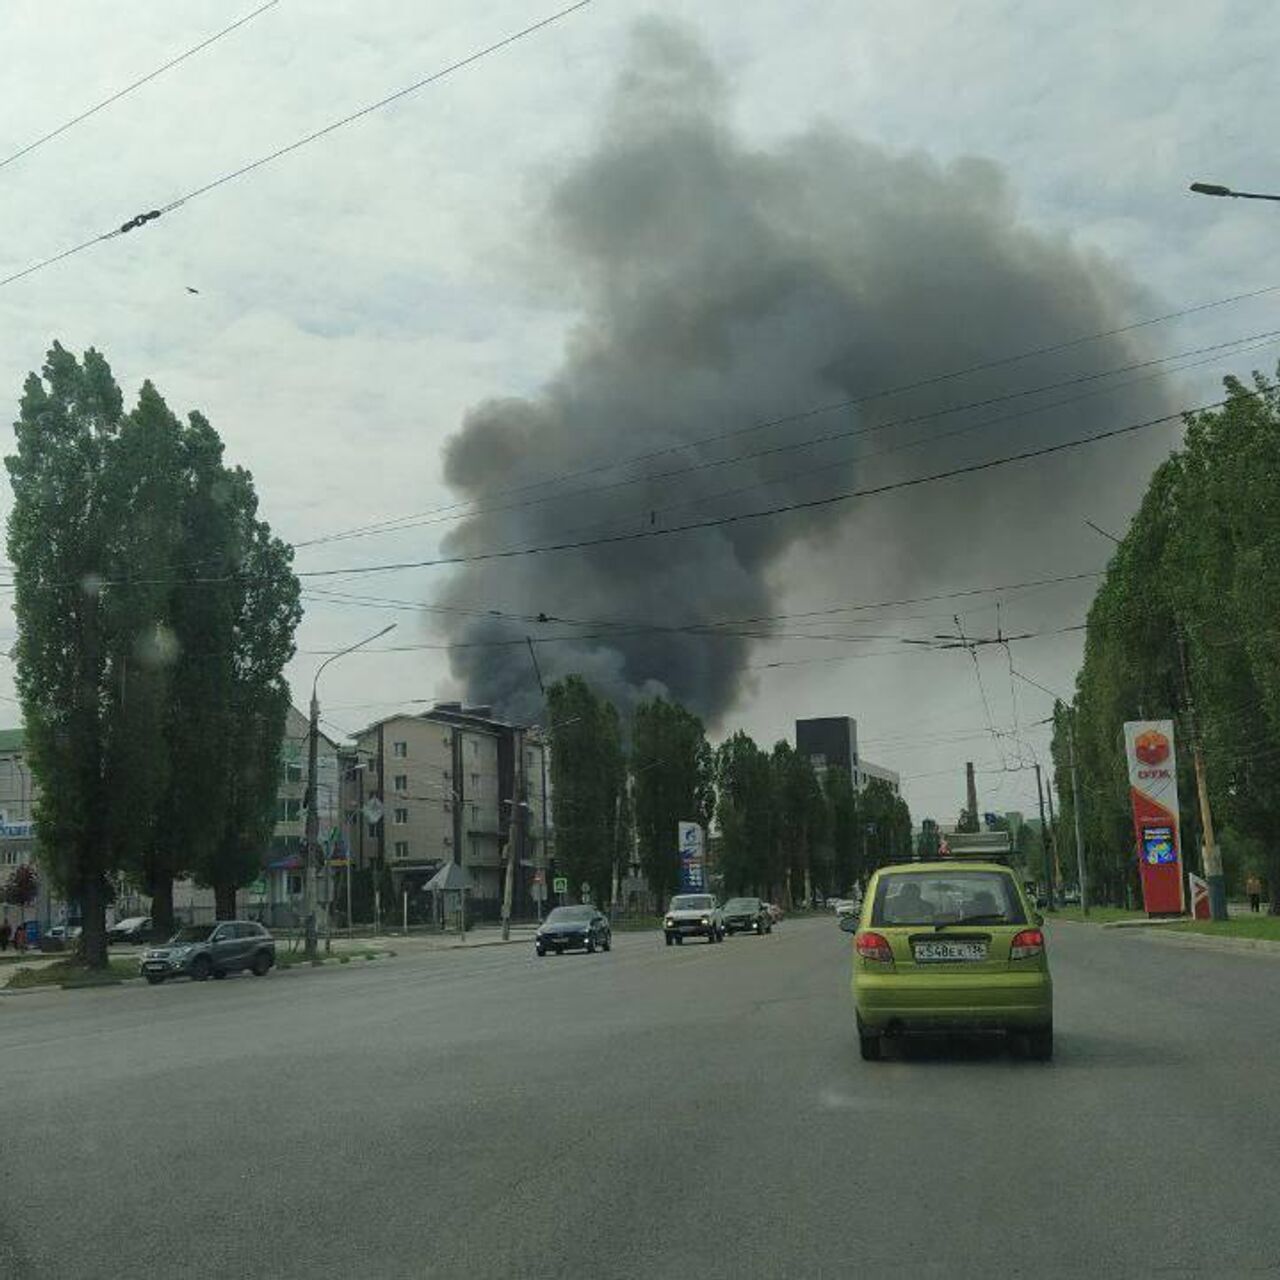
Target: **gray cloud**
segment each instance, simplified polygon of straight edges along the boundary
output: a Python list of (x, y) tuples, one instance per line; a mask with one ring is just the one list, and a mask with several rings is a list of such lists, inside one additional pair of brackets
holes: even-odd
[[(564, 482), (566, 497), (473, 515), (449, 537), (449, 550), (461, 553), (540, 542), (574, 530), (627, 530), (804, 499), (999, 452), (1012, 438), (1022, 446), (1161, 411), (1165, 393), (1147, 386), (1027, 417), (1011, 429), (945, 436), (983, 419), (979, 411), (661, 479), (677, 466), (712, 461), (1132, 363), (1144, 353), (1126, 336), (717, 443), (698, 442), (710, 435), (1126, 323), (1139, 292), (1114, 266), (1021, 223), (1013, 192), (998, 166), (976, 158), (941, 165), (922, 154), (898, 154), (832, 128), (818, 128), (767, 149), (754, 148), (734, 133), (729, 88), (700, 45), (681, 27), (650, 20), (637, 25), (599, 137), (552, 186), (531, 239), (581, 311), (562, 366), (535, 397), (481, 402), (445, 447), (446, 478), (459, 494), (483, 507), (513, 507), (512, 489), (637, 453), (682, 448), (627, 469)], [(463, 569), (441, 595), (445, 603), (501, 602), (580, 618), (689, 623), (775, 612), (781, 593), (775, 570), (799, 547), (821, 552), (847, 525), (849, 507), (838, 507), (695, 533)], [(583, 672), (624, 705), (663, 688), (716, 722), (743, 693), (752, 640), (685, 634), (622, 635), (542, 648), (548, 673)], [(992, 581), (1000, 580), (999, 546), (1009, 526), (992, 504), (977, 503), (958, 530), (954, 504), (923, 497), (900, 509), (911, 530), (878, 527), (886, 559), (931, 541), (937, 553), (918, 578), (943, 576), (983, 547)], [(527, 655), (518, 649), (467, 648), (454, 652), (454, 672), (471, 697), (532, 717), (539, 705)], [(464, 642), (511, 635), (499, 621), (459, 621), (452, 636)], [(1021, 510), (1048, 499), (1048, 472), (1021, 472)], [(870, 461), (878, 451), (915, 439), (926, 441), (888, 464)], [(1074, 468), (1065, 481), (1083, 488), (1097, 482), (1087, 468)], [(642, 483), (578, 493), (635, 474)], [(1053, 471), (1054, 497), (1062, 501), (1063, 471)], [(714, 495), (772, 481), (735, 497)], [(840, 585), (809, 583), (809, 596)]]

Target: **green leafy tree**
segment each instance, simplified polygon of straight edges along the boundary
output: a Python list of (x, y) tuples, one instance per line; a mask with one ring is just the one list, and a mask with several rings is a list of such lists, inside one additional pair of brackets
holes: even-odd
[(567, 877), (575, 894), (582, 883), (590, 885), (594, 902), (608, 901), (620, 836), (625, 771), (619, 715), (614, 705), (596, 693), (580, 676), (568, 676), (547, 688), (547, 698), (551, 721), (551, 780), (555, 809), (555, 871)]
[(715, 751), (716, 810), (720, 829), (720, 868), (727, 894), (751, 894), (773, 900), (781, 898), (782, 871), (774, 832), (776, 824), (775, 781), (769, 756), (744, 732), (738, 731)]
[[(1273, 836), (1280, 813), (1280, 785), (1270, 761), (1280, 748), (1280, 579), (1280, 508), (1275, 501), (1275, 475), (1280, 473), (1280, 395), (1274, 383), (1256, 374), (1251, 387), (1229, 378), (1225, 406), (1187, 418), (1184, 445), (1157, 469), (1135, 518), (1112, 558), (1089, 613), (1085, 654), (1073, 706), (1080, 805), (1091, 897), (1118, 903), (1136, 893), (1136, 861), (1131, 824), (1121, 725), (1129, 718), (1173, 718), (1177, 723), (1184, 854), (1192, 866), (1197, 865), (1200, 828), (1193, 776), (1188, 695), (1193, 699), (1217, 825), (1232, 831), (1241, 850), (1258, 841), (1272, 851), (1267, 864), (1273, 911), (1280, 913), (1280, 848)], [(1059, 836), (1071, 833), (1063, 848), (1072, 848), (1074, 804), (1067, 765), (1066, 708), (1057, 713), (1053, 751), (1062, 810)]]
[(830, 834), (832, 857), (829, 891), (838, 895), (847, 895), (864, 877), (863, 858), (864, 844), (857, 793), (848, 770), (829, 768), (826, 773), (825, 788), (830, 818)]
[(651, 888), (662, 900), (679, 888), (678, 824), (682, 821), (697, 822), (707, 831), (715, 809), (714, 760), (701, 719), (680, 704), (658, 697), (640, 703), (635, 707), (632, 738), (632, 770), (635, 824), (640, 860)]
[(18, 634), (15, 650), (16, 676), (32, 770), (41, 787), (35, 810), (38, 855), (57, 889), (79, 904), (83, 920), (81, 955), (90, 966), (106, 967), (105, 913), (110, 873), (116, 869), (117, 846), (113, 843), (110, 780), (104, 761), (118, 699), (104, 627), (103, 598), (113, 540), (107, 478), (109, 455), (122, 418), (122, 397), (104, 357), (90, 349), (81, 361), (55, 343), (40, 375), (29, 375), (20, 403), (15, 452), (6, 459), (15, 499), (8, 520), (8, 555), (13, 566)]
[(775, 829), (781, 863), (784, 869), (784, 900), (789, 908), (797, 902), (803, 902), (806, 906), (812, 902), (815, 860), (829, 835), (830, 819), (827, 804), (815, 771), (808, 758), (800, 755), (784, 740), (774, 746), (772, 758), (777, 819)]
[(872, 777), (860, 795), (861, 809), (867, 831), (870, 855), (877, 866), (893, 860), (905, 857), (912, 852), (912, 823), (908, 807), (887, 781)]

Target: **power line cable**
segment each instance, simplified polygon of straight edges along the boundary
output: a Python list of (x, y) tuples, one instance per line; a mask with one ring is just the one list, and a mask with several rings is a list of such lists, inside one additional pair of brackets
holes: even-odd
[[(1279, 282), (1263, 288), (1209, 301), (1134, 322), (1128, 325), (1079, 336), (1061, 342), (886, 388), (851, 399), (816, 407), (686, 442), (634, 455), (624, 459), (613, 459), (551, 477), (494, 491), (488, 497), (506, 497), (665, 456), (725, 439), (795, 422), (931, 386), (950, 380), (1073, 348), (1215, 308), (1270, 295), (1280, 290)], [(337, 532), (344, 535), (376, 530), (399, 522), (456, 510), (470, 505), (471, 500), (466, 499), (387, 520)]]
[[(1163, 370), (1123, 381), (1110, 386), (1098, 388), (1022, 410), (1000, 415), (943, 432), (923, 436), (869, 452), (856, 451), (829, 462), (708, 494), (691, 497), (659, 507), (649, 507), (631, 513), (627, 519), (647, 518), (651, 521), (658, 515), (692, 506), (705, 506), (707, 503), (752, 492), (831, 471), (847, 465), (935, 444), (1039, 413), (1077, 403), (1084, 400), (1106, 395), (1166, 376), (1169, 372), (1180, 373), (1217, 361), (1218, 356), (1209, 356), (1202, 359), (1182, 364), (1171, 370)], [(615, 527), (619, 521), (613, 519), (565, 530), (565, 535)], [(1267, 340), (1233, 350), (1233, 356), (1273, 346), (1273, 335), (1267, 335)], [(683, 472), (670, 472), (663, 475), (679, 475)], [(1169, 360), (1177, 359), (1181, 356), (1170, 356)], [(873, 426), (868, 432), (881, 429)], [(884, 426), (900, 425), (890, 422)], [(638, 479), (664, 478), (659, 476)], [(863, 432), (850, 432), (855, 436)], [(840, 436), (833, 436), (826, 439), (836, 439)], [(485, 514), (480, 510), (474, 514)]]
[[(626, 477), (603, 484), (497, 505), (464, 510), (471, 502), (465, 499), (427, 512), (322, 535), (292, 543), (296, 549), (405, 530), (577, 498), (779, 455), (851, 438), (859, 438), (901, 426), (918, 424), (969, 410), (988, 407), (1208, 353), (1218, 353), (1249, 344), (1246, 351), (1267, 345), (1280, 335), (1280, 330), (1272, 330), (1053, 382), (874, 423), (719, 458), (705, 459), (669, 470)], [(739, 434), (856, 406), (873, 397), (861, 397), (729, 432), (702, 438), (608, 466), (619, 467), (660, 455), (684, 451)], [(1148, 379), (1141, 378), (1076, 397), (1070, 397), (961, 428), (952, 434), (961, 434), (1011, 420), (1024, 414), (1044, 412), (1096, 394), (1107, 394)], [(845, 465), (851, 458), (711, 496), (727, 496)], [(910, 447), (943, 437), (928, 438), (901, 447)], [(558, 481), (585, 473), (579, 472), (559, 477)], [(685, 501), (662, 510), (689, 505)]]
[(0, 160), (0, 170), (57, 137), (228, 35), (278, 4), (280, 0), (268, 0), (256, 9), (245, 15), (136, 80), (125, 86), (89, 108)]
[[(1016, 582), (878, 601), (859, 602), (793, 612), (730, 618), (708, 619), (682, 625), (712, 628), (727, 626), (747, 626), (781, 622), (830, 619), (841, 614), (863, 612), (935, 602), (947, 602), (991, 594), (1000, 594), (1085, 581), (1103, 576), (1103, 570), (1049, 576)], [(641, 620), (630, 618), (576, 618), (545, 612), (535, 614), (481, 606), (450, 606), (394, 597), (349, 594), (323, 587), (309, 587), (308, 595), (371, 607), (394, 607), (434, 613), (492, 618), (526, 625), (531, 623), (602, 627), (631, 627), (648, 625)], [(947, 611), (930, 616), (953, 616), (953, 610)]]
[(423, 78), (200, 186), (162, 206), (137, 215), (118, 228), (37, 262), (0, 279), (0, 287), (4, 287), (96, 244), (130, 232), (224, 185), (255, 171), (419, 90), (424, 88), (567, 17), (591, 4), (593, 0), (577, 0), (577, 2), (458, 60)]
[[(569, 540), (496, 550), (389, 563), (296, 571), (299, 578), (340, 577), (491, 561), (625, 543), (708, 529), (796, 512), (817, 509), (859, 499), (926, 485), (942, 480), (982, 473), (1012, 464), (1053, 455), (1124, 436), (1182, 419), (1186, 414), (1204, 412), (1225, 406), (1229, 399), (1224, 399), (1084, 436), (975, 463), (861, 489), (667, 527), (656, 527), (587, 539)], [(1245, 391), (1237, 394), (1256, 396), (1260, 391)]]

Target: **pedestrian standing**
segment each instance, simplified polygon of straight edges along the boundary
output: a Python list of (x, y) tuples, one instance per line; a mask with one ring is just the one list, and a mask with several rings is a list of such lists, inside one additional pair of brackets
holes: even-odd
[(4, 919), (0, 924), (0, 952), (7, 951), (11, 935), (11, 929), (7, 919)]
[(1256, 913), (1260, 912), (1262, 889), (1261, 881), (1257, 873), (1253, 872), (1248, 877), (1246, 883), (1246, 890), (1251, 912)]

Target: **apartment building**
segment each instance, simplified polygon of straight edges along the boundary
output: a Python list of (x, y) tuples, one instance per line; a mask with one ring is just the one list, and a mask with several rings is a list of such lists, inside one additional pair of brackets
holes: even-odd
[[(467, 871), (480, 914), (493, 914), (501, 899), (505, 849), (509, 839), (517, 848), (514, 907), (519, 915), (532, 910), (534, 872), (545, 867), (546, 841), (550, 826), (543, 741), (539, 733), (495, 718), (488, 707), (465, 707), (460, 703), (439, 703), (427, 713), (399, 713), (376, 722), (356, 735), (354, 774), (357, 780), (355, 792), (348, 792), (348, 808), (362, 817), (351, 848), (358, 865), (383, 865), (390, 871), (397, 892), (417, 893), (443, 865), (451, 861)], [(512, 830), (513, 812), (519, 825)]]

